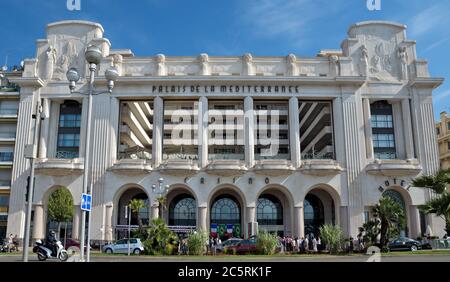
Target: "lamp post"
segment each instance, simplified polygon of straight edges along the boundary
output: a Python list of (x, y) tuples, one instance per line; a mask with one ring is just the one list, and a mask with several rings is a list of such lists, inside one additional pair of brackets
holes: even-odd
[(170, 186), (168, 185), (163, 186), (164, 179), (163, 178), (159, 178), (158, 182), (159, 184), (158, 186), (154, 184), (152, 186), (152, 192), (158, 195), (158, 208), (159, 218), (162, 218), (161, 204), (160, 200), (166, 195), (168, 191)]
[[(104, 91), (96, 92), (94, 88), (95, 72), (103, 57), (101, 49), (94, 45), (89, 45), (85, 52), (85, 58), (89, 65), (90, 74), (89, 75), (88, 92), (83, 92), (75, 91), (77, 82), (81, 79), (78, 70), (74, 68), (69, 69), (66, 74), (69, 82), (69, 86), (71, 93), (76, 93), (86, 95), (88, 95), (88, 108), (86, 130), (84, 167), (83, 184), (83, 194), (92, 194), (92, 184), (89, 178), (90, 158), (90, 144), (91, 130), (92, 108), (92, 96), (97, 95), (111, 93), (114, 87), (114, 83), (119, 75), (118, 71), (114, 67), (110, 68), (105, 71), (105, 77), (108, 82), (108, 90)], [(82, 209), (81, 226), (80, 254), (81, 261), (84, 261), (85, 242), (86, 230), (86, 211)], [(86, 251), (86, 261), (90, 262), (90, 229), (91, 215), (89, 215), (87, 224), (88, 224)]]

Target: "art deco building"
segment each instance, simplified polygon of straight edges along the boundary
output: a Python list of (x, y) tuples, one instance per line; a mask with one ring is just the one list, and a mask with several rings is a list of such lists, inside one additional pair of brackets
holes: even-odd
[(440, 114), (441, 119), (436, 125), (436, 132), (438, 140), (439, 153), (440, 159), (441, 169), (445, 170), (450, 168), (450, 118), (445, 111)]
[[(347, 236), (356, 237), (359, 227), (372, 216), (372, 209), (383, 195), (392, 197), (404, 208), (407, 218), (406, 235), (416, 237), (430, 228), (437, 234), (443, 233), (442, 220), (419, 213), (418, 207), (431, 197), (430, 191), (411, 186), (411, 179), (422, 174), (431, 174), (440, 169), (432, 104), (432, 92), (444, 79), (430, 77), (427, 61), (417, 58), (415, 41), (406, 38), (406, 26), (397, 23), (373, 21), (352, 25), (339, 50), (322, 50), (315, 58), (291, 54), (285, 57), (229, 56), (167, 56), (136, 57), (130, 49), (113, 49), (100, 24), (81, 21), (66, 21), (48, 24), (46, 38), (37, 40), (37, 57), (25, 61), (23, 76), (11, 80), (20, 86), (20, 102), (8, 226), (8, 231), (23, 236), (25, 183), (29, 172), (29, 163), (24, 157), (24, 148), (34, 130), (31, 118), (36, 101), (41, 100), (46, 119), (41, 123), (33, 217), (33, 238), (43, 238), (48, 228), (47, 205), (50, 195), (58, 189), (69, 189), (75, 204), (71, 235), (79, 238), (80, 206), (84, 161), (87, 112), (87, 96), (70, 93), (65, 75), (68, 68), (76, 67), (83, 76), (76, 89), (86, 90), (84, 50), (90, 43), (100, 47), (104, 56), (98, 71), (97, 88), (106, 88), (104, 70), (114, 65), (121, 74), (112, 93), (93, 97), (93, 109), (91, 166), (94, 204), (91, 233), (93, 239), (108, 241), (119, 238), (126, 222), (124, 206), (133, 198), (143, 199), (148, 205), (138, 213), (144, 224), (159, 216), (158, 194), (151, 188), (163, 177), (163, 186), (168, 185), (167, 204), (160, 213), (172, 229), (182, 233), (195, 228), (225, 236), (247, 236), (250, 225), (286, 235), (301, 236), (318, 232), (318, 228), (326, 222), (341, 226)], [(132, 224), (137, 224), (137, 215), (133, 214)]]

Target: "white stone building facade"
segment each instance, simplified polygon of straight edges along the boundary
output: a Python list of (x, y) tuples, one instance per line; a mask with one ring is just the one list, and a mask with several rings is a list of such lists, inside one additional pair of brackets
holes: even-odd
[[(439, 166), (431, 93), (444, 79), (430, 77), (427, 62), (417, 58), (415, 41), (406, 39), (406, 26), (389, 22), (363, 22), (351, 26), (340, 50), (323, 50), (315, 57), (258, 57), (250, 55), (223, 57), (211, 57), (206, 54), (190, 57), (167, 57), (161, 54), (151, 57), (137, 57), (129, 50), (112, 48), (100, 24), (81, 21), (66, 21), (48, 24), (46, 38), (37, 40), (36, 58), (26, 60), (22, 77), (12, 79), (21, 87), (18, 126), (7, 232), (23, 237), (25, 214), (25, 187), (30, 165), (23, 155), (25, 145), (31, 142), (33, 129), (32, 117), (36, 101), (41, 101), (46, 118), (41, 125), (33, 214), (32, 239), (44, 237), (47, 229), (47, 203), (51, 193), (63, 187), (70, 191), (75, 202), (71, 237), (78, 238), (81, 214), (79, 208), (82, 189), (84, 143), (87, 115), (87, 96), (70, 93), (65, 73), (74, 66), (83, 74), (77, 89), (86, 89), (84, 50), (90, 43), (100, 47), (104, 56), (98, 71), (97, 88), (105, 88), (104, 70), (114, 65), (121, 73), (112, 94), (94, 96), (91, 164), (94, 205), (92, 215), (91, 239), (102, 241), (119, 240), (119, 227), (125, 223), (123, 206), (132, 198), (145, 199), (149, 207), (140, 212), (142, 220), (159, 217), (157, 196), (152, 189), (161, 177), (169, 187), (166, 208), (161, 213), (170, 226), (193, 226), (208, 231), (232, 224), (233, 235), (245, 236), (248, 223), (259, 222), (259, 226), (285, 235), (300, 236), (317, 232), (317, 227), (327, 222), (340, 225), (347, 236), (357, 237), (358, 229), (371, 215), (371, 210), (383, 194), (393, 197), (403, 205), (407, 216), (406, 234), (414, 238), (431, 229), (437, 236), (444, 232), (439, 218), (420, 214), (418, 207), (431, 197), (430, 191), (410, 186), (412, 179), (421, 174), (434, 174)], [(270, 110), (277, 110), (277, 131), (266, 132), (263, 121)], [(279, 142), (277, 154), (267, 157), (263, 152), (274, 132)], [(216, 140), (218, 133), (231, 138), (223, 144)], [(174, 129), (185, 130), (190, 136), (174, 135)]]

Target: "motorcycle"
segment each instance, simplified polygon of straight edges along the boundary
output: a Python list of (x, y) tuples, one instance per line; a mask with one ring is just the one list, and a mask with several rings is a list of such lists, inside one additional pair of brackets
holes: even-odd
[(59, 241), (56, 242), (56, 253), (54, 252), (46, 246), (45, 245), (42, 241), (43, 240), (37, 240), (33, 249), (33, 253), (36, 253), (39, 261), (44, 261), (48, 259), (58, 259), (63, 262), (67, 261), (69, 257), (68, 253), (67, 252), (64, 248), (61, 242)]

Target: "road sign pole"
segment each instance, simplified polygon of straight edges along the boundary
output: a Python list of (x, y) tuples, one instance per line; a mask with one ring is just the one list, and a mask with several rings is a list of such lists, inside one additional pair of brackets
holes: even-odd
[(131, 252), (131, 248), (130, 244), (131, 238), (130, 240), (131, 234), (130, 236), (131, 230), (131, 209), (130, 207), (126, 208), (128, 209), (128, 214), (129, 212), (128, 217), (128, 256), (130, 256)]

